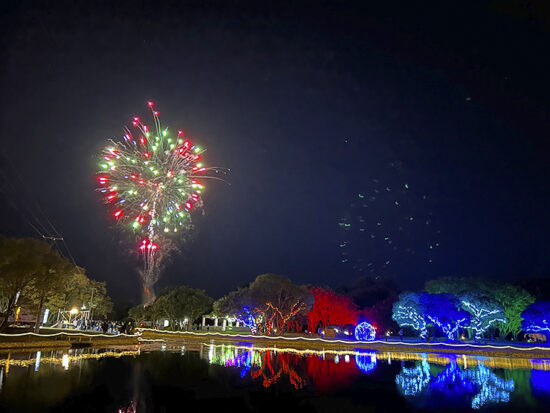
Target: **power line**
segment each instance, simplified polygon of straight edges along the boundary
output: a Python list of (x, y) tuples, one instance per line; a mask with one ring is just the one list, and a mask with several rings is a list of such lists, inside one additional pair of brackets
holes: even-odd
[[(43, 239), (51, 242), (51, 245), (55, 247), (62, 256), (68, 256), (74, 265), (79, 268), (64, 238), (52, 223), (35, 199), (31, 205), (31, 197), (27, 195), (26, 186), (20, 174), (8, 157), (5, 155), (4, 151), (0, 149), (0, 153), (4, 159), (3, 165), (9, 165), (11, 172), (20, 183), (19, 190), (13, 185), (12, 181), (8, 175), (9, 171), (0, 169), (5, 182), (9, 185), (9, 189), (11, 189), (12, 195), (6, 194), (6, 197), (15, 210), (19, 212), (23, 218), (36, 233)], [(62, 247), (58, 245), (57, 241), (61, 241)], [(35, 211), (30, 207), (34, 203)], [(38, 219), (40, 214), (43, 219)], [(37, 226), (32, 223), (33, 219)]]

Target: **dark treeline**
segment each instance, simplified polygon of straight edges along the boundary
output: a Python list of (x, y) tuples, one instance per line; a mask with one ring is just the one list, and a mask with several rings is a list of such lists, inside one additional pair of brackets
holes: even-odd
[(10, 238), (0, 237), (0, 329), (5, 330), (8, 326), (10, 318), (14, 318), (16, 310), (23, 307), (29, 309), (36, 318), (34, 331), (38, 331), (40, 323), (43, 319), (42, 313), (47, 307), (50, 311), (48, 316), (53, 319), (59, 310), (86, 307), (92, 310), (96, 317), (105, 317), (112, 311), (113, 305), (107, 294), (105, 282), (96, 281), (86, 276), (85, 271), (61, 255), (54, 245), (31, 238)]

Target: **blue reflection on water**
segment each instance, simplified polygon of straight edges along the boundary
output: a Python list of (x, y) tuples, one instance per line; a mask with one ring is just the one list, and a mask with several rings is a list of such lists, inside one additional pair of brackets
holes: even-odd
[(355, 361), (358, 368), (364, 373), (370, 373), (376, 368), (377, 362), (376, 354), (372, 352), (367, 353), (359, 352), (355, 352)]
[(464, 370), (464, 380), (469, 380), (480, 387), (479, 392), (474, 397), (472, 401), (472, 408), (477, 409), (488, 403), (492, 403), (509, 402), (510, 394), (515, 389), (514, 382), (511, 378), (509, 381), (499, 377), (487, 367), (481, 364), (476, 367), (478, 368)]
[(406, 396), (416, 396), (426, 389), (433, 393), (443, 393), (451, 397), (473, 395), (471, 405), (472, 409), (478, 409), (487, 404), (507, 402), (510, 400), (510, 393), (514, 391), (514, 381), (501, 378), (480, 362), (476, 367), (461, 369), (453, 359), (444, 370), (432, 379), (429, 364), (425, 358), (411, 368), (405, 367), (404, 363), (401, 371), (396, 377), (396, 382), (399, 392)]
[(414, 396), (420, 393), (429, 383), (431, 378), (429, 369), (429, 365), (425, 357), (421, 362), (416, 364), (414, 368), (407, 368), (403, 362), (402, 366), (402, 370), (396, 377), (396, 383), (400, 393), (406, 396)]
[(253, 363), (252, 362), (253, 358), (252, 355), (252, 351), (246, 351), (242, 352), (235, 352), (233, 357), (228, 358), (225, 362), (226, 367), (242, 367), (240, 371), (240, 378), (244, 378), (250, 369)]
[(544, 396), (550, 396), (550, 371), (540, 370), (532, 370), (531, 377), (531, 385), (533, 392), (538, 393)]

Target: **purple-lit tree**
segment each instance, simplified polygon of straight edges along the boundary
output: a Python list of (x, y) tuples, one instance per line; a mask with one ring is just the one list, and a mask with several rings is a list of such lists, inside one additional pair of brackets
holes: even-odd
[(550, 338), (550, 302), (541, 301), (530, 305), (521, 314), (523, 320), (521, 325), (524, 332), (529, 333), (540, 333), (546, 335), (547, 338)]
[(425, 293), (421, 296), (426, 318), (436, 326), (440, 328), (450, 341), (454, 339), (459, 329), (467, 325), (470, 321), (470, 313), (460, 308), (461, 304), (459, 299), (455, 296), (451, 294), (431, 294)]

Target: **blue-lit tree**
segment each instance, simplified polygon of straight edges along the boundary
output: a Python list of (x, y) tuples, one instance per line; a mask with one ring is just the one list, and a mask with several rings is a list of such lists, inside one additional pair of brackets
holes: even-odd
[(496, 323), (503, 323), (507, 322), (504, 309), (498, 302), (486, 292), (480, 291), (470, 291), (462, 294), (459, 297), (462, 307), (471, 314), (471, 318), (470, 327), (475, 331), (475, 340), (480, 340), (487, 329)]
[(524, 332), (529, 333), (539, 333), (544, 334), (548, 339), (550, 336), (550, 302), (545, 302), (541, 301), (530, 305), (521, 314), (523, 320), (521, 325)]
[(425, 338), (427, 335), (427, 329), (425, 315), (425, 310), (422, 301), (421, 295), (413, 292), (405, 292), (399, 295), (399, 300), (394, 303), (392, 318), (401, 327), (406, 326), (410, 327), (419, 332), (421, 338)]
[(470, 321), (470, 313), (460, 308), (461, 304), (459, 299), (455, 296), (451, 294), (430, 294), (426, 293), (421, 296), (426, 318), (436, 326), (440, 328), (445, 335), (451, 340), (455, 339), (457, 333), (459, 329), (467, 325)]

